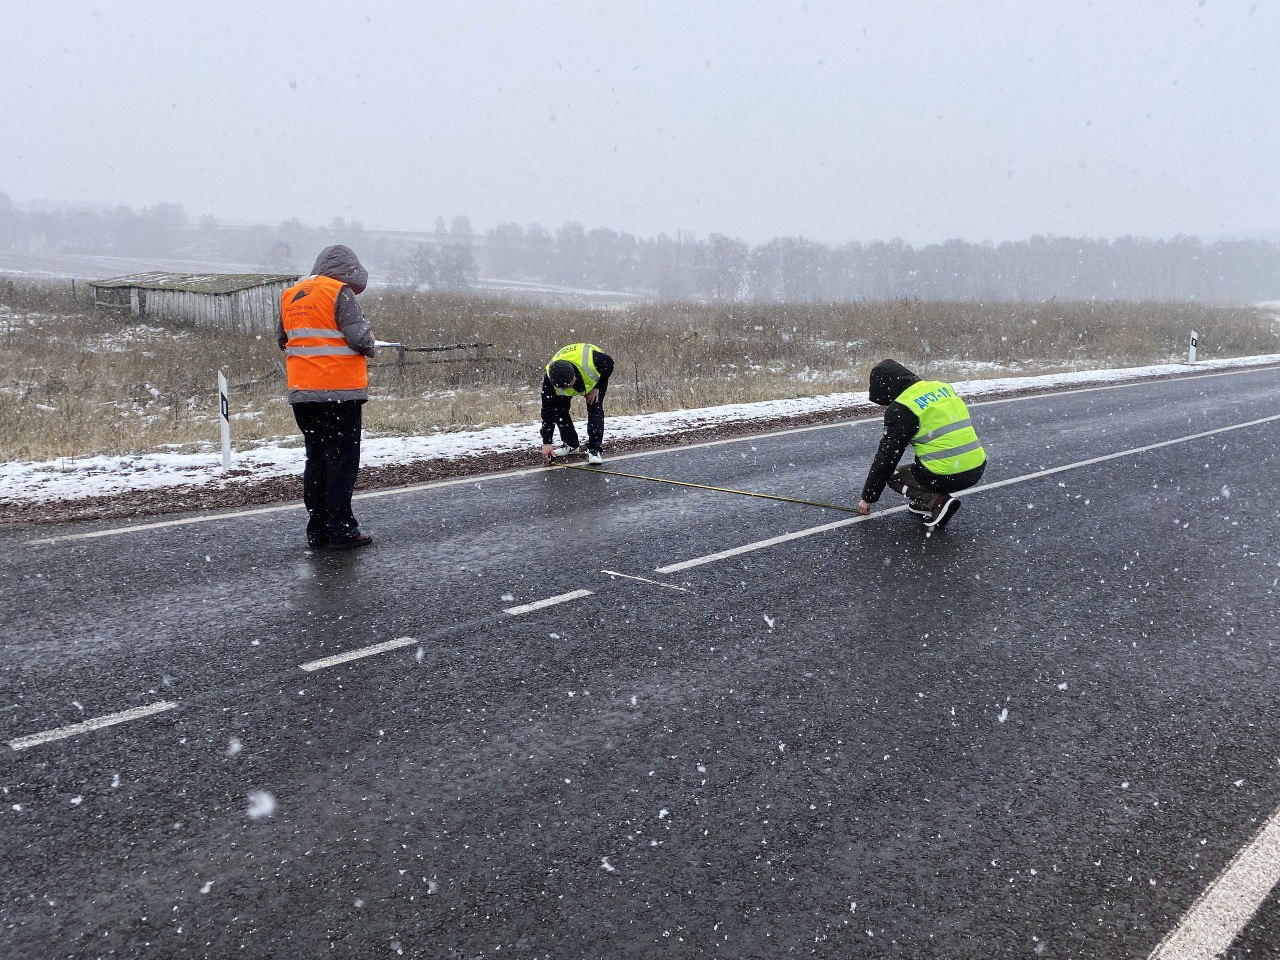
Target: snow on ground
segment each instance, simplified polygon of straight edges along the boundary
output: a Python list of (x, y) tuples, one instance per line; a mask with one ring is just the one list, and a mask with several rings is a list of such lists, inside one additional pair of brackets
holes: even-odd
[[(261, 272), (261, 268), (251, 264), (225, 263), (196, 259), (134, 258), (76, 254), (16, 252), (0, 250), (0, 276), (15, 276), (48, 280), (101, 279), (150, 271), (159, 271), (200, 274), (251, 273)], [(611, 309), (624, 304), (649, 300), (651, 296), (644, 293), (580, 288), (551, 284), (481, 277), (474, 283), (476, 292), (553, 304), (569, 302), (579, 305)], [(370, 286), (376, 289), (389, 287), (384, 278), (374, 275)]]
[[(235, 455), (233, 475), (223, 474), (219, 448), (212, 443), (199, 453), (155, 452), (123, 456), (102, 456), (0, 464), (0, 502), (25, 503), (89, 498), (150, 489), (235, 484), (300, 474), (304, 455), (296, 437), (260, 443)], [(792, 399), (733, 404), (654, 414), (607, 417), (605, 441), (654, 437), (734, 423), (786, 420), (837, 411), (879, 411), (862, 391)], [(532, 460), (540, 443), (537, 423), (523, 423), (472, 431), (401, 437), (367, 437), (362, 443), (362, 467), (374, 467), (433, 460), (456, 460), (527, 450)], [(1061, 389), (1184, 374), (1190, 369), (1183, 363), (1171, 363), (1142, 367), (1081, 371), (1035, 376), (955, 381), (954, 386), (970, 401), (1032, 390)], [(1280, 364), (1280, 354), (1197, 362), (1194, 370), (1205, 371)]]
[(259, 268), (250, 264), (223, 263), (201, 260), (120, 257), (53, 253), (30, 253), (11, 251), (0, 251), (0, 273), (26, 277), (42, 277), (48, 279), (76, 279), (83, 278), (102, 279), (153, 270), (187, 273), (259, 273)]

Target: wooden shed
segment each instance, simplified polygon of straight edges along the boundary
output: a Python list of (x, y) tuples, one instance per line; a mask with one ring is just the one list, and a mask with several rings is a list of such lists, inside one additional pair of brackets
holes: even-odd
[(124, 311), (140, 318), (193, 323), (199, 325), (246, 332), (273, 332), (280, 316), (282, 292), (300, 278), (296, 275), (264, 274), (185, 274), (161, 272), (148, 272), (91, 282), (96, 307)]

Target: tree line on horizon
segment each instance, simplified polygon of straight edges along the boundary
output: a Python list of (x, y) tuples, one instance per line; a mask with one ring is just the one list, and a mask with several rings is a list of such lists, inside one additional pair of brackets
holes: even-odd
[(553, 231), (539, 224), (503, 223), (478, 234), (465, 216), (437, 220), (429, 238), (407, 239), (338, 218), (323, 226), (308, 226), (293, 218), (274, 226), (231, 227), (205, 215), (192, 223), (178, 204), (161, 204), (147, 208), (22, 210), (0, 192), (0, 248), (15, 251), (192, 260), (253, 265), (266, 272), (303, 272), (321, 247), (338, 242), (353, 246), (373, 273), (395, 286), (465, 292), (483, 278), (551, 284), (586, 290), (627, 291), (661, 299), (695, 301), (828, 302), (907, 299), (980, 301), (1069, 299), (1168, 300), (1219, 303), (1280, 299), (1280, 243), (1261, 240), (1221, 240), (1207, 243), (1196, 237), (1102, 239), (1044, 236), (999, 243), (954, 240), (917, 247), (898, 240), (828, 244), (797, 237), (780, 237), (755, 245), (716, 233), (702, 239), (686, 232), (647, 238), (570, 221)]

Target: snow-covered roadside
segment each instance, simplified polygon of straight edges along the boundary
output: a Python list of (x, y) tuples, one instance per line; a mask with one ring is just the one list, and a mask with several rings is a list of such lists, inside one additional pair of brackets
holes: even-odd
[[(157, 452), (130, 456), (70, 458), (38, 462), (11, 462), (0, 465), (0, 504), (30, 504), (53, 501), (71, 501), (168, 488), (222, 488), (300, 474), (304, 453), (293, 438), (264, 444), (236, 453), (233, 475), (222, 473), (220, 454), (212, 443), (206, 452), (187, 454)], [(772, 423), (841, 411), (850, 415), (878, 410), (862, 391), (803, 398), (726, 405), (655, 414), (608, 417), (607, 439), (616, 441), (669, 436), (675, 433), (757, 421)], [(413, 437), (369, 437), (362, 443), (362, 467), (372, 468), (426, 461), (456, 462), (528, 450), (532, 460), (537, 446), (537, 424), (527, 423), (474, 431)], [(1182, 375), (1186, 373), (1280, 364), (1280, 354), (1198, 362), (1193, 369), (1181, 363), (1034, 376), (958, 381), (954, 384), (966, 399), (975, 400), (1014, 394)]]

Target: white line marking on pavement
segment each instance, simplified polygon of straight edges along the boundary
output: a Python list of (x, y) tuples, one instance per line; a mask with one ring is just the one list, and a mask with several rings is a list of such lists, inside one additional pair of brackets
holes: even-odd
[(409, 646), (418, 643), (417, 639), (409, 637), (403, 637), (392, 640), (305, 663), (299, 665), (299, 669), (310, 672), (319, 670), (384, 652)]
[(1204, 890), (1178, 924), (1150, 954), (1149, 960), (1212, 960), (1227, 950), (1280, 880), (1280, 809), (1277, 809), (1248, 845), (1239, 851), (1223, 872)]
[(162, 701), (85, 721), (11, 740), (7, 743), (14, 751), (19, 751), (50, 742), (75, 736), (84, 733), (164, 712), (177, 706), (176, 702)]
[[(1279, 420), (1280, 413), (1247, 422), (1218, 428), (1043, 470), (978, 486), (958, 493), (958, 497), (972, 496), (1015, 483), (1022, 482), (1115, 459), (1223, 433), (1247, 428)], [(805, 529), (654, 569), (657, 573), (668, 574), (791, 541), (842, 528), (860, 522), (907, 509), (904, 505), (864, 517), (860, 516)]]
[(630, 579), (682, 592), (690, 592), (687, 588), (681, 587), (671, 584), (642, 577), (631, 575), (609, 570), (603, 570), (600, 572), (614, 577)]
[(866, 516), (858, 516), (805, 529), (684, 561), (657, 568), (654, 572), (668, 574), (710, 563), (795, 540), (842, 528), (877, 517), (905, 511), (906, 504)]
[[(216, 513), (37, 539), (26, 541), (27, 547), (112, 536), (221, 520), (299, 510), (304, 506), (297, 502), (289, 504)], [(970, 407), (1039, 400), (1074, 394), (1121, 389), (1266, 371), (1276, 368), (1262, 365), (1222, 371), (1101, 385), (968, 402)], [(837, 422), (781, 429), (759, 433), (611, 456), (610, 461), (665, 455), (677, 452), (735, 443), (752, 442), (788, 435), (828, 429), (837, 429), (868, 422), (875, 416), (875, 410), (862, 415)], [(393, 496), (464, 484), (471, 484), (547, 473), (545, 465), (496, 473), (474, 475), (367, 492), (355, 495), (356, 500)]]
[(592, 595), (590, 590), (581, 589), (526, 604), (504, 609), (505, 613), (512, 615), (519, 615)]
[(37, 546), (69, 541), (93, 539), (102, 537), (160, 529), (241, 517), (261, 515), (303, 508), (301, 503), (284, 506), (267, 507), (209, 515), (203, 515), (106, 529), (76, 534), (71, 534), (31, 540), (27, 542), (27, 546)]

